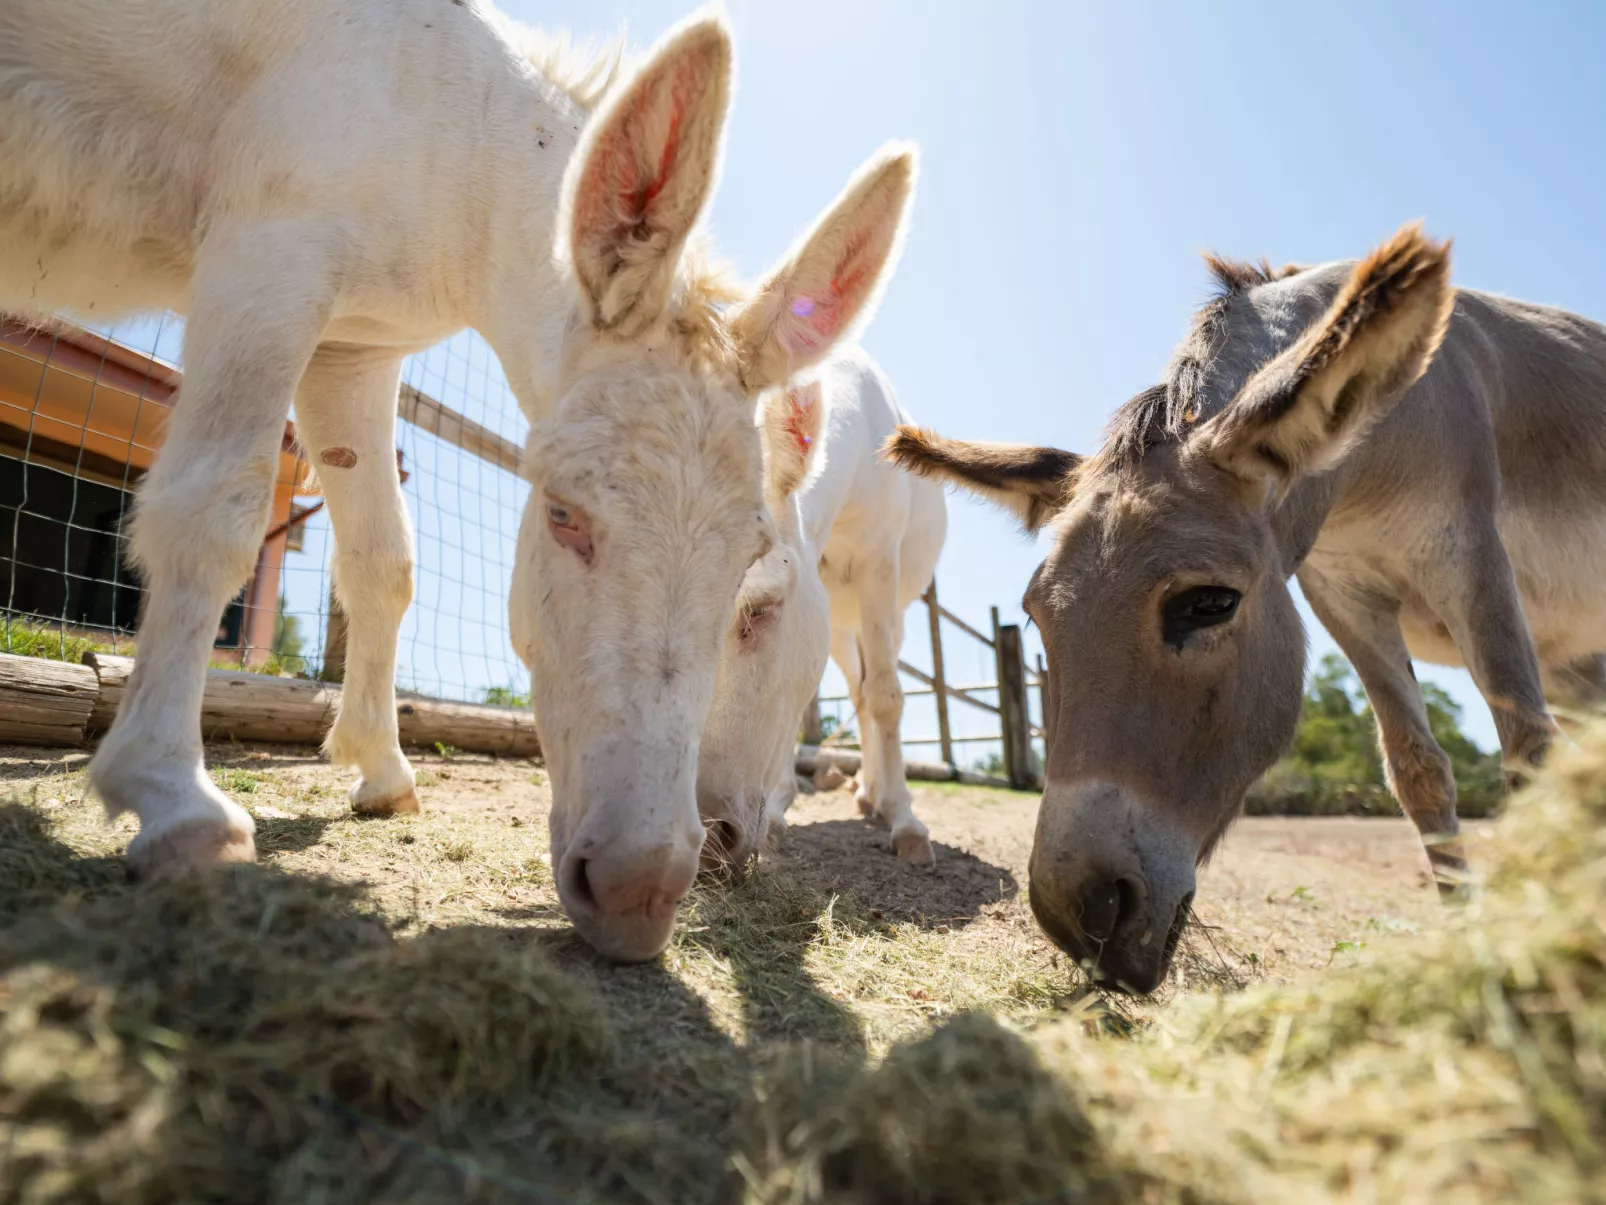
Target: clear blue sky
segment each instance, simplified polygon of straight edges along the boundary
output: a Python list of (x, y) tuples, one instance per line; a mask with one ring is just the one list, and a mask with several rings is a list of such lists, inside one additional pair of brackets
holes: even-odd
[[(918, 420), (954, 435), (1091, 448), (1110, 409), (1155, 379), (1207, 287), (1198, 251), (1309, 261), (1358, 255), (1407, 219), (1425, 217), (1433, 233), (1455, 237), (1458, 282), (1606, 317), (1606, 71), (1606, 5), (1585, 3), (1102, 4), (1013, 0), (964, 4), (914, 0), (730, 0), (739, 58), (724, 180), (711, 215), (718, 246), (744, 273), (757, 274), (825, 204), (855, 165), (886, 137), (910, 137), (922, 144), (922, 178), (905, 259), (865, 340)], [(1017, 619), (1016, 601), (1040, 552), (992, 511), (956, 498), (938, 586), (955, 610), (981, 621), (994, 601)], [(507, 10), (528, 22), (605, 35), (627, 20), (634, 45), (650, 41), (688, 9), (676, 0), (506, 0)], [(1466, 702), (1476, 738), (1491, 745), (1493, 727), (1464, 674), (1429, 672)], [(1332, 646), (1311, 624), (1317, 651)]]

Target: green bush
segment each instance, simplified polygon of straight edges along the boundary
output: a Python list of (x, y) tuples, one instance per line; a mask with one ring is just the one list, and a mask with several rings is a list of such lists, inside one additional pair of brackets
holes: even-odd
[[(1395, 815), (1399, 810), (1386, 784), (1374, 716), (1349, 664), (1338, 654), (1328, 654), (1314, 674), (1305, 695), (1302, 715), (1291, 749), (1248, 793), (1245, 810), (1250, 814), (1309, 815)], [(1463, 818), (1493, 815), (1503, 797), (1504, 784), (1498, 755), (1482, 752), (1460, 729), (1462, 709), (1441, 687), (1423, 682), (1421, 689), (1432, 733), (1450, 759), (1458, 791), (1458, 811)]]

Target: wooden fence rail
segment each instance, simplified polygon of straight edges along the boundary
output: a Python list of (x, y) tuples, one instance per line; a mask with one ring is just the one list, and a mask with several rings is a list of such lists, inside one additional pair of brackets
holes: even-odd
[[(934, 695), (942, 763), (955, 768), (954, 745), (992, 740), (1002, 742), (1005, 781), (1017, 789), (1042, 789), (1043, 772), (1030, 743), (1035, 735), (1047, 738), (1045, 730), (1031, 723), (1028, 696), (1030, 686), (1038, 687), (1046, 724), (1051, 695), (1043, 662), (1039, 656), (1034, 674), (1026, 668), (1019, 625), (1000, 624), (997, 606), (991, 609), (992, 636), (986, 635), (940, 605), (934, 580), (922, 597), (927, 607), (933, 669), (929, 674), (900, 659), (898, 669), (923, 686), (904, 690), (905, 697)], [(947, 682), (941, 625), (944, 620), (993, 651), (996, 673), (995, 681), (960, 685)], [(1001, 732), (978, 736), (953, 736), (949, 706), (950, 699), (1000, 717)], [(819, 703), (846, 701), (848, 696), (827, 696), (814, 699), (804, 723), (805, 742), (813, 746), (820, 743)], [(997, 704), (977, 696), (981, 691), (998, 691)], [(930, 744), (934, 738), (905, 738), (908, 744)]]
[[(133, 671), (133, 659), (91, 652), (77, 665), (0, 653), (0, 743), (78, 745), (108, 728)], [(341, 687), (322, 682), (212, 669), (207, 671), (200, 728), (205, 739), (230, 739), (292, 744), (321, 743), (337, 711)], [(400, 693), (396, 701), (400, 741), (407, 746), (428, 747), (438, 743), (470, 751), (529, 756), (540, 754), (530, 709), (453, 702)]]

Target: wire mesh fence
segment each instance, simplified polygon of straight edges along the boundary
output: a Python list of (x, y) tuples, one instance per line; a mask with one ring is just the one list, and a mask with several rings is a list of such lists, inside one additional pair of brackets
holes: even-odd
[[(1040, 654), (1029, 667), (1019, 643), (1020, 628), (999, 623), (998, 607), (993, 607), (991, 637), (939, 605), (936, 583), (906, 613), (906, 636), (898, 665), (905, 693), (900, 737), (906, 760), (936, 761), (1021, 783), (1040, 779), (1046, 760), (1044, 697), (1046, 671)], [(816, 705), (819, 741), (852, 749), (861, 747), (857, 717), (841, 673), (832, 665)]]
[[(181, 379), (182, 320), (167, 316), (90, 329), (62, 321), (32, 325), (0, 316), (0, 650), (75, 661), (89, 647), (131, 654), (141, 598), (140, 577), (129, 561), (126, 528), (134, 493), (162, 443)], [(506, 606), (516, 531), (528, 487), (515, 472), (526, 425), (494, 356), (482, 339), (465, 333), (407, 360), (399, 402), (398, 461), (417, 538), (416, 598), (402, 625), (398, 654), (398, 688), (440, 698), (517, 704), (527, 696), (527, 672), (509, 644)], [(213, 664), (312, 677), (339, 677), (344, 625), (330, 594), (333, 533), (312, 475), (296, 450), (293, 412), (282, 442), (272, 510), (253, 576), (220, 619)]]
[[(182, 319), (168, 316), (92, 329), (61, 321), (32, 326), (0, 315), (0, 651), (76, 660), (90, 648), (132, 654), (141, 596), (140, 577), (129, 561), (126, 527), (135, 490), (160, 449), (181, 381)], [(398, 463), (416, 535), (416, 599), (403, 620), (398, 647), (398, 689), (443, 699), (522, 705), (528, 695), (528, 673), (510, 646), (507, 607), (516, 534), (529, 487), (516, 471), (528, 426), (488, 344), (466, 332), (406, 360), (398, 405)], [(297, 453), (293, 411), (282, 441), (272, 510), (253, 576), (221, 618), (214, 650), (214, 665), (309, 677), (340, 678), (345, 626), (331, 595), (332, 528), (312, 474)], [(948, 752), (957, 763), (994, 772), (1002, 765), (996, 652), (984, 637), (950, 642), (945, 681), (993, 706), (955, 708)], [(906, 755), (918, 759), (938, 753), (937, 710), (927, 682), (934, 666), (921, 606), (910, 610), (904, 655), (914, 667), (904, 725)], [(854, 716), (846, 699), (827, 697), (821, 712), (827, 733), (853, 741)], [(1033, 699), (1028, 724), (1041, 730), (1041, 702)]]

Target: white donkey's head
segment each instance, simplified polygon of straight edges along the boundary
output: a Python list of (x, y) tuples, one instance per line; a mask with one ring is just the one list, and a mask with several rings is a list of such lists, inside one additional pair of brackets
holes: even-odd
[(890, 147), (866, 166), (820, 222), (757, 289), (737, 292), (704, 271), (686, 246), (714, 184), (731, 81), (731, 40), (721, 19), (701, 16), (667, 35), (633, 75), (610, 90), (567, 170), (558, 252), (575, 280), (577, 302), (562, 356), (557, 406), (532, 429), (526, 464), (533, 488), (519, 538), (510, 608), (514, 644), (531, 669), (534, 712), (553, 788), (552, 859), (562, 903), (581, 934), (603, 953), (625, 960), (653, 958), (670, 939), (677, 903), (692, 885), (705, 835), (696, 800), (698, 745), (738, 584), (776, 541), (764, 494), (759, 439), (752, 420), (755, 397), (822, 357), (868, 313), (899, 240), (913, 183), (913, 152)]
[(818, 381), (768, 394), (759, 411), (763, 441), (766, 502), (775, 532), (775, 546), (749, 568), (741, 583), (734, 615), (725, 634), (713, 704), (703, 732), (697, 779), (699, 807), (709, 832), (702, 856), (705, 867), (742, 862), (759, 847), (769, 822), (790, 799), (799, 724), (806, 704), (817, 690), (828, 654), (830, 635), (829, 599), (818, 571), (819, 554), (799, 514), (796, 492), (811, 470), (823, 418)]

